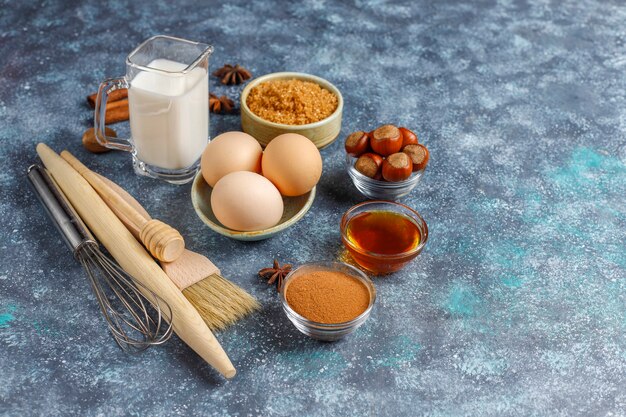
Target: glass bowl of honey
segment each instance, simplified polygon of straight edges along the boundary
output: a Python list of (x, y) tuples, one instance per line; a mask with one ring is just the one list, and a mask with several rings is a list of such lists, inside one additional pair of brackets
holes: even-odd
[(428, 228), (426, 223), (419, 213), (406, 205), (389, 201), (380, 201), (374, 200), (358, 204), (349, 209), (343, 216), (341, 222), (341, 228), (342, 242), (357, 264), (363, 268), (375, 274), (387, 274), (395, 272), (401, 269), (420, 254), (428, 239)]
[(409, 194), (416, 186), (420, 181), (425, 171), (425, 168), (411, 173), (410, 177), (403, 181), (393, 182), (375, 179), (366, 176), (359, 172), (355, 167), (356, 160), (358, 159), (346, 154), (346, 165), (348, 173), (355, 187), (365, 196), (371, 199), (396, 200)]

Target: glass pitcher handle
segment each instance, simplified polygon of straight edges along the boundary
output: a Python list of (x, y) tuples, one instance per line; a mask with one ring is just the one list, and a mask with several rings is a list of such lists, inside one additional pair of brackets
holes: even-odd
[(106, 136), (105, 131), (106, 107), (110, 94), (114, 91), (120, 89), (125, 89), (129, 88), (129, 84), (124, 77), (104, 80), (100, 85), (95, 103), (94, 118), (94, 131), (97, 141), (103, 146), (109, 148), (132, 152), (133, 148), (131, 142), (127, 139)]

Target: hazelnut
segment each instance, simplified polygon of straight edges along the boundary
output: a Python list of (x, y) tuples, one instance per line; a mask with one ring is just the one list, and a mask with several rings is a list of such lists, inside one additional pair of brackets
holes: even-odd
[(362, 174), (370, 178), (378, 179), (380, 173), (380, 169), (383, 163), (383, 158), (379, 155), (372, 153), (365, 153), (359, 157), (355, 164), (355, 169)]
[[(90, 152), (95, 153), (101, 153), (110, 151), (111, 149), (105, 147), (100, 144), (97, 140), (95, 133), (94, 128), (90, 128), (85, 131), (82, 137), (82, 141), (84, 148)], [(116, 132), (112, 129), (108, 127), (105, 127), (105, 135), (112, 137), (117, 137)]]
[(384, 160), (382, 166), (382, 175), (385, 180), (393, 182), (406, 180), (411, 174), (413, 170), (413, 164), (410, 157), (406, 154), (402, 152), (398, 152), (391, 155)]
[(418, 144), (418, 139), (416, 134), (412, 131), (404, 127), (400, 127), (399, 129), (403, 138), (402, 147), (403, 148), (408, 145), (413, 144)]
[(387, 156), (400, 151), (402, 147), (403, 139), (399, 129), (396, 126), (388, 124), (389, 125), (383, 125), (371, 132), (370, 145), (373, 150), (380, 155)]
[(369, 146), (369, 138), (368, 134), (362, 131), (358, 131), (351, 134), (346, 138), (345, 145), (345, 149), (348, 154), (352, 156), (357, 157), (364, 153), (368, 150)]
[(423, 170), (426, 166), (429, 160), (429, 152), (427, 148), (423, 145), (419, 144), (413, 144), (405, 146), (402, 152), (409, 156), (413, 164), (413, 171)]

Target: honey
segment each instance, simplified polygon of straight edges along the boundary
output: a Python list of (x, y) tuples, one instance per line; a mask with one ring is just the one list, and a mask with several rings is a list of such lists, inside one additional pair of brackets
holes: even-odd
[(388, 211), (371, 211), (357, 214), (348, 222), (347, 229), (347, 237), (354, 245), (363, 250), (377, 254), (394, 255), (405, 253), (411, 251), (419, 245), (421, 236), (417, 225), (408, 217), (399, 213)]
[[(395, 272), (402, 268), (420, 253), (427, 239), (427, 228), (421, 217), (414, 219), (405, 214), (396, 211), (384, 210), (370, 210), (360, 212), (348, 218), (344, 217), (342, 238), (346, 247), (356, 262), (362, 267), (376, 274), (385, 274)], [(375, 203), (361, 203), (365, 204), (377, 204)]]

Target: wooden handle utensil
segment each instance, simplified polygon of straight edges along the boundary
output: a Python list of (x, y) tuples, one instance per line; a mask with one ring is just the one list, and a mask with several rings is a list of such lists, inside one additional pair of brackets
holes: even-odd
[(97, 174), (96, 174), (84, 165), (68, 151), (63, 151), (60, 156), (65, 160), (88, 181), (91, 186), (111, 205), (115, 206), (117, 211), (138, 227), (140, 231), (139, 238), (154, 257), (163, 262), (171, 262), (177, 259), (183, 252), (185, 247), (184, 240), (178, 231), (165, 223), (159, 220), (144, 216), (136, 211), (135, 209), (116, 193), (111, 191), (109, 187), (104, 184)]
[(45, 144), (40, 143), (37, 147), (37, 152), (48, 170), (86, 224), (122, 267), (127, 272), (149, 289), (157, 294), (169, 304), (172, 310), (172, 322), (174, 330), (180, 338), (206, 361), (227, 378), (231, 378), (237, 373), (230, 360), (200, 315), (182, 293), (120, 221), (85, 179), (64, 160)]
[[(162, 269), (198, 311), (211, 330), (222, 329), (260, 308), (258, 302), (244, 290), (220, 275), (220, 270), (206, 257), (198, 253), (185, 249), (182, 255), (173, 262), (160, 262)], [(140, 203), (122, 188), (111, 180), (97, 173), (92, 171), (111, 191), (116, 193), (135, 209), (140, 214), (146, 218), (150, 218), (150, 216)], [(139, 239), (139, 228), (120, 212), (115, 205), (111, 203), (102, 195), (104, 201), (133, 235)]]
[[(195, 252), (185, 249), (182, 255), (175, 261), (170, 263), (162, 262), (161, 266), (164, 271), (179, 289), (183, 290), (203, 279), (214, 274), (220, 274), (220, 270), (207, 258)], [(110, 191), (115, 192), (139, 213), (145, 217), (150, 219), (150, 216), (144, 208), (138, 202), (138, 201), (117, 184), (105, 177), (92, 171)], [(140, 231), (139, 227), (120, 212), (115, 205), (110, 204), (105, 198), (104, 200), (111, 209), (134, 236), (138, 239)]]

